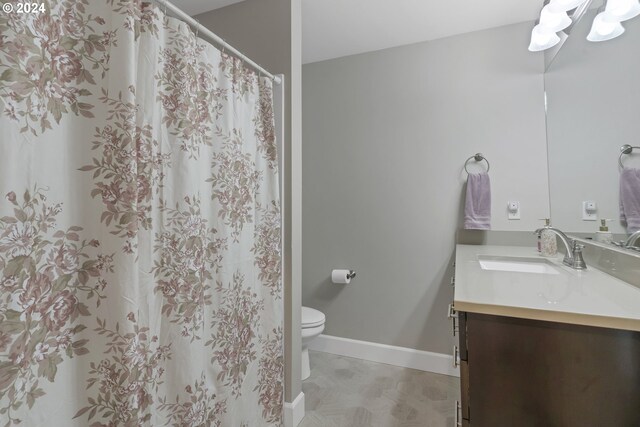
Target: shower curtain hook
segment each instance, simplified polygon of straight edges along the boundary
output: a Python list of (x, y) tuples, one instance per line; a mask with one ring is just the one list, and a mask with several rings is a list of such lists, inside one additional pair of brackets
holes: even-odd
[(197, 45), (197, 40), (199, 35), (200, 25), (201, 25), (199, 21), (197, 19), (195, 20), (197, 24), (196, 29), (195, 35), (196, 43)]

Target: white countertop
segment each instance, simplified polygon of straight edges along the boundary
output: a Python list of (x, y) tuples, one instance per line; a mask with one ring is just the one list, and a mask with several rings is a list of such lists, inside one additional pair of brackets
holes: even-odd
[(461, 311), (557, 322), (640, 331), (640, 289), (590, 266), (584, 271), (576, 271), (562, 264), (562, 255), (549, 259), (560, 274), (545, 274), (482, 270), (477, 256), (533, 257), (541, 258), (535, 248), (511, 246), (475, 245), (457, 245), (454, 306), (457, 311)]

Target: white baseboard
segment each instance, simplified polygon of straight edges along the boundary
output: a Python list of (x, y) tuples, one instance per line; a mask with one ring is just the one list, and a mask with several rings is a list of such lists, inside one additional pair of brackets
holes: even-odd
[(315, 339), (309, 343), (309, 349), (329, 353), (397, 366), (441, 374), (460, 377), (459, 368), (453, 368), (453, 357), (449, 355), (424, 351), (401, 347), (343, 338), (321, 334)]
[(300, 392), (298, 396), (291, 403), (287, 402), (284, 403), (284, 427), (297, 427), (304, 417), (305, 413), (304, 398), (304, 393)]

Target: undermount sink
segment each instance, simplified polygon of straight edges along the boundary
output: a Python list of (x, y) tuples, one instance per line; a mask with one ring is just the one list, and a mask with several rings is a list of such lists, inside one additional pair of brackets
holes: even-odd
[(525, 257), (491, 256), (484, 256), (480, 255), (477, 260), (483, 270), (514, 272), (540, 274), (547, 274), (556, 275), (561, 273), (556, 266), (548, 260), (543, 258)]

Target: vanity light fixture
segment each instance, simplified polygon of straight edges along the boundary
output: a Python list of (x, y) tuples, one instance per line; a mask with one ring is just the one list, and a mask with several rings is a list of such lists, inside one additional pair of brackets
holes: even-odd
[(540, 20), (540, 24), (546, 27), (554, 32), (558, 32), (563, 30), (571, 25), (572, 21), (567, 14), (566, 11), (556, 11), (552, 8), (551, 4), (547, 4), (549, 5), (544, 6), (541, 12)]
[[(567, 12), (572, 10), (572, 17), (578, 20), (589, 4), (586, 0), (546, 0), (540, 14), (540, 18), (532, 30), (531, 41), (528, 49), (533, 52), (546, 50), (558, 44), (561, 40), (557, 33), (563, 31), (571, 25), (573, 20)], [(640, 0), (606, 0), (605, 5), (600, 8), (593, 22), (592, 27), (586, 39), (592, 42), (599, 42), (613, 39), (623, 34), (625, 30), (621, 22), (631, 19), (640, 15)]]
[(551, 29), (541, 24), (536, 24), (532, 31), (531, 42), (528, 49), (532, 52), (542, 51), (550, 48), (554, 46), (560, 42), (560, 37)]
[(599, 42), (613, 39), (623, 34), (625, 30), (621, 23), (608, 19), (608, 15), (606, 11), (601, 11), (594, 19), (591, 30), (587, 37), (587, 40), (593, 42)]
[(640, 3), (636, 0), (608, 0), (604, 11), (606, 20), (613, 22), (622, 22), (633, 18), (640, 15)]
[(529, 47), (529, 51), (536, 52), (546, 50), (558, 44), (561, 40), (557, 33), (563, 31), (571, 25), (572, 21), (567, 12), (573, 10), (586, 3), (589, 0), (545, 0), (544, 5), (540, 13), (540, 17), (532, 31), (531, 40)]

